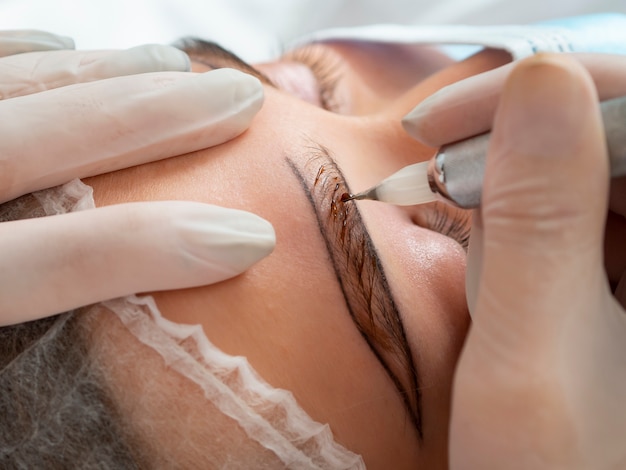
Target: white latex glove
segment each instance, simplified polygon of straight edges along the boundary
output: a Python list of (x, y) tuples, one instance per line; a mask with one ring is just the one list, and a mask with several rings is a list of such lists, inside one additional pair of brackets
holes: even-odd
[[(418, 105), (403, 121), (404, 128), (415, 138), (431, 146), (436, 147), (479, 134), (490, 130), (505, 81), (517, 64), (513, 63), (466, 79), (448, 86), (435, 93)], [(615, 294), (622, 305), (626, 306), (626, 245), (626, 220), (626, 177), (611, 180), (611, 187), (605, 237), (605, 267), (612, 285), (617, 287)], [(597, 54), (570, 54), (569, 56), (580, 62), (591, 76), (598, 94), (598, 99), (602, 101), (626, 95), (626, 57), (619, 55)], [(482, 234), (475, 224), (472, 230), (470, 255), (467, 277), (469, 307), (472, 312), (475, 301), (474, 295), (477, 290), (481, 258), (479, 251)]]
[(66, 49), (74, 49), (74, 42), (70, 37), (60, 36), (45, 31), (37, 30), (13, 30), (11, 31), (0, 31), (0, 57), (27, 52)]
[[(264, 100), (262, 86), (256, 78), (228, 68), (201, 74), (188, 73), (189, 61), (184, 53), (168, 46), (144, 46), (120, 52), (81, 52), (71, 51), (29, 52), (0, 59), (0, 92), (6, 99), (0, 101), (0, 201), (6, 201), (32, 191), (58, 185), (78, 177), (85, 177), (214, 146), (236, 137), (247, 128)], [(213, 283), (238, 274), (273, 250), (274, 232), (269, 223), (252, 214), (193, 203), (155, 203), (120, 205), (59, 216), (0, 224), (0, 325), (26, 321), (90, 303), (141, 291), (181, 288)], [(30, 43), (22, 32), (0, 35), (0, 52), (5, 55), (38, 47), (39, 31)], [(54, 47), (54, 35), (44, 35), (46, 47)], [(68, 46), (67, 40), (59, 38), (59, 48)]]
[[(613, 257), (610, 245), (604, 243), (609, 195), (608, 159), (593, 77), (603, 98), (626, 93), (624, 58), (549, 56), (541, 55), (468, 81), (443, 92), (412, 115), (409, 129), (431, 144), (449, 142), (494, 125), (487, 161), (481, 208), (476, 212), (468, 262), (468, 296), (474, 319), (458, 364), (454, 382), (450, 442), (451, 468), (563, 469), (626, 469), (626, 313), (613, 296), (603, 259)], [(456, 114), (479, 116), (482, 123), (459, 123)], [(438, 129), (437, 123), (447, 122), (446, 115), (454, 123)]]

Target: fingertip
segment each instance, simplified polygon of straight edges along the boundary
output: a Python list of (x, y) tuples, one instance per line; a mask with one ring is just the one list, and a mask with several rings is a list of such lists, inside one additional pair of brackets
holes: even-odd
[(60, 47), (58, 48), (62, 49), (66, 49), (71, 50), (75, 49), (75, 42), (71, 37), (65, 36), (61, 36), (55, 35), (57, 40)]
[(174, 47), (156, 44), (146, 44), (120, 51), (115, 52), (105, 56), (97, 66), (100, 71), (101, 76), (111, 77), (135, 74), (168, 71), (183, 72), (187, 72), (191, 70), (191, 63), (189, 57), (185, 52)]
[[(482, 199), (482, 215), (490, 246), (502, 245), (498, 252), (501, 260), (517, 258), (513, 251), (543, 260), (560, 258), (560, 264), (554, 270), (563, 270), (567, 259), (576, 267), (588, 256), (598, 261), (608, 197), (608, 159), (597, 95), (588, 73), (574, 60), (563, 55), (539, 54), (519, 63), (507, 78), (496, 114), (486, 163)], [(521, 265), (533, 263), (527, 260), (518, 261)], [(574, 261), (570, 259), (573, 252), (579, 255)]]
[(222, 68), (207, 72), (202, 74), (210, 79), (212, 86), (228, 88), (232, 89), (232, 100), (234, 105), (239, 105), (243, 108), (252, 107), (258, 111), (264, 98), (264, 92), (262, 83), (258, 78), (238, 70), (229, 68)]
[[(441, 88), (433, 93), (416, 106), (403, 120), (403, 125), (406, 131), (414, 138), (433, 147), (439, 146), (481, 134), (490, 130), (497, 105), (502, 85), (510, 70), (512, 64), (507, 64), (502, 66), (460, 79)], [(478, 70), (486, 66), (478, 64)], [(489, 55), (481, 56), (488, 59)]]
[(258, 215), (245, 211), (206, 204), (186, 202), (171, 202), (169, 207), (173, 223), (180, 241), (180, 251), (183, 260), (193, 260), (195, 268), (189, 269), (189, 273), (197, 272), (203, 283), (215, 283), (239, 275), (272, 253), (276, 243), (276, 234), (271, 223)]
[(214, 117), (219, 117), (222, 140), (228, 140), (237, 136), (246, 130), (263, 105), (264, 97), (264, 89), (259, 79), (246, 73), (234, 69), (224, 68), (203, 73), (198, 76), (198, 84), (201, 88), (210, 110), (218, 111)]
[(441, 143), (436, 140), (438, 139), (431, 140), (431, 135), (429, 123), (429, 118), (432, 118), (432, 104), (437, 102), (439, 98), (441, 90), (439, 90), (419, 103), (408, 113), (402, 118), (401, 123), (405, 131), (413, 138), (428, 145), (438, 145)]
[(255, 228), (250, 232), (252, 235), (249, 240), (232, 252), (231, 266), (234, 268), (235, 275), (242, 273), (270, 255), (274, 251), (276, 243), (276, 235), (273, 227), (270, 222), (253, 214), (249, 214), (258, 219), (255, 223)]
[(144, 51), (144, 53), (154, 59), (155, 66), (153, 71), (174, 71), (187, 72), (191, 71), (191, 62), (189, 56), (183, 51), (171, 46), (156, 44), (150, 44), (141, 46), (137, 49)]
[(594, 83), (589, 73), (583, 65), (575, 57), (571, 57), (566, 54), (548, 53), (538, 53), (515, 64), (505, 81), (504, 88), (504, 92), (512, 92), (512, 89), (525, 89), (530, 88), (529, 82), (531, 82), (536, 90), (559, 83), (564, 86), (570, 84), (583, 83), (591, 90), (595, 90)]
[(262, 84), (258, 78), (248, 74), (242, 73), (240, 74), (242, 75), (238, 81), (238, 85), (235, 94), (235, 100), (239, 102), (249, 102), (251, 106), (257, 111), (261, 108), (262, 103), (264, 99), (264, 92)]
[[(510, 149), (507, 153), (522, 155), (526, 158), (535, 157), (543, 157), (568, 159), (573, 164), (572, 155), (573, 150), (582, 157), (579, 160), (585, 160), (580, 150), (581, 140), (589, 137), (589, 130), (595, 126), (591, 120), (599, 117), (598, 97), (592, 81), (586, 70), (575, 60), (562, 55), (552, 54), (538, 54), (521, 62), (513, 70), (505, 83), (494, 126), (494, 141), (498, 147)], [(541, 163), (541, 159), (534, 162)]]
[(244, 210), (234, 209), (219, 207), (219, 211), (223, 211), (226, 215), (224, 225), (227, 227), (231, 226), (236, 235), (229, 240), (233, 242), (232, 261), (232, 265), (237, 267), (237, 270), (242, 272), (265, 258), (273, 252), (276, 244), (276, 234), (273, 226), (269, 221), (258, 215)]
[(174, 71), (187, 72), (191, 71), (191, 61), (186, 52), (175, 47), (171, 46), (156, 44), (147, 44), (149, 45), (140, 46), (139, 48), (144, 50), (146, 54), (154, 58), (155, 67), (154, 71)]

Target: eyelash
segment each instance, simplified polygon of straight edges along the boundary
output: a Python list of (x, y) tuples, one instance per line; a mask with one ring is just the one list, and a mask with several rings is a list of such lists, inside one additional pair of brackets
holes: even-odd
[[(452, 239), (456, 241), (467, 251), (470, 235), (470, 216), (468, 212), (458, 209), (452, 209), (453, 213), (450, 213), (450, 209), (441, 207), (436, 207), (434, 211), (429, 212), (428, 219), (428, 228)], [(441, 203), (435, 203), (437, 206)]]
[(341, 69), (341, 62), (327, 51), (319, 48), (311, 47), (306, 47), (293, 50), (285, 57), (291, 60), (298, 62), (308, 67), (316, 78), (319, 88), (319, 96), (322, 107), (328, 111), (335, 112), (340, 108), (336, 98), (336, 93), (337, 85), (342, 76)]

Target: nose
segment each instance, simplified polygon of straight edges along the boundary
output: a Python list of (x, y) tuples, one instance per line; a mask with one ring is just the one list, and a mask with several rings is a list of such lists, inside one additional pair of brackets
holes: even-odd
[(407, 165), (428, 160), (434, 155), (437, 149), (415, 140), (404, 131), (401, 124), (401, 119), (419, 103), (426, 98), (443, 87), (467, 77), (500, 66), (510, 61), (510, 57), (506, 52), (495, 50), (486, 50), (464, 61), (456, 63), (439, 72), (432, 75), (412, 87), (395, 99), (390, 101), (376, 113), (366, 119), (364, 125), (370, 127), (369, 132), (375, 140), (382, 142), (379, 152), (382, 158), (388, 159), (387, 170), (389, 174)]
[(362, 135), (367, 135), (370, 141), (369, 145), (371, 158), (387, 161), (388, 175), (404, 166), (430, 159), (435, 154), (436, 149), (414, 139), (406, 133), (401, 124), (402, 112), (385, 112), (377, 115), (361, 119), (363, 128)]
[(454, 83), (463, 79), (506, 64), (510, 62), (510, 55), (504, 51), (487, 49), (463, 61), (455, 63), (417, 83), (395, 99), (389, 103), (387, 107), (381, 111), (386, 114), (400, 119), (426, 98), (447, 85)]

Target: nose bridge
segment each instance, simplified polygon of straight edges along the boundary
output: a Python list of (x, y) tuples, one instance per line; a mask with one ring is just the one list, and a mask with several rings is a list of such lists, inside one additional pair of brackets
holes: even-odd
[(399, 118), (389, 113), (383, 113), (375, 115), (361, 118), (361, 124), (362, 128), (361, 133), (367, 140), (366, 148), (371, 148), (373, 152), (379, 153), (377, 158), (386, 160), (391, 171), (395, 171), (403, 166), (418, 162), (427, 160), (435, 153), (436, 149), (417, 141), (407, 134), (402, 126)]

